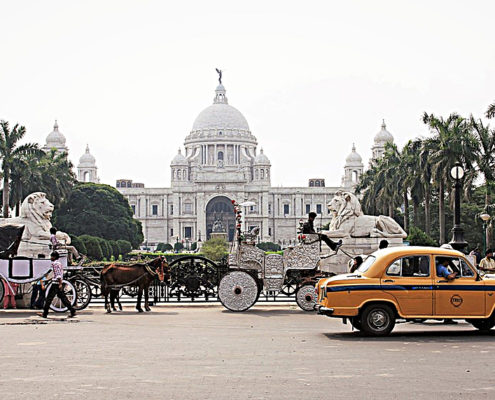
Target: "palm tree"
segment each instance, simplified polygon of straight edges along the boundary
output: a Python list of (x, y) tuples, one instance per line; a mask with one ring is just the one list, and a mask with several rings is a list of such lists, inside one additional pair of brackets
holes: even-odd
[(495, 103), (492, 103), (488, 108), (485, 115), (486, 115), (486, 117), (490, 119), (494, 117), (495, 117)]
[(0, 123), (0, 158), (2, 162), (1, 166), (3, 178), (3, 191), (2, 195), (3, 217), (8, 219), (9, 213), (9, 188), (11, 171), (14, 165), (27, 156), (39, 154), (40, 151), (37, 144), (29, 143), (18, 146), (18, 142), (24, 137), (26, 131), (24, 127), (17, 124), (11, 129), (9, 127), (9, 122), (1, 120)]
[(475, 175), (473, 165), (477, 151), (477, 144), (476, 140), (470, 131), (470, 125), (465, 119), (454, 113), (446, 119), (442, 117), (437, 117), (431, 114), (424, 113), (423, 120), (436, 135), (429, 139), (433, 150), (431, 154), (432, 170), (434, 180), (438, 188), (439, 202), (439, 239), (440, 243), (445, 243), (445, 194), (446, 190), (445, 183), (450, 180), (450, 170), (455, 163), (459, 162), (463, 163), (466, 171), (465, 182), (469, 184), (473, 180)]
[[(489, 188), (490, 182), (493, 182), (495, 178), (495, 130), (490, 129), (489, 125), (484, 125), (481, 119), (476, 120), (471, 114), (470, 121), (472, 131), (479, 144), (478, 151), (476, 155), (476, 163), (480, 173), (483, 175), (486, 190), (485, 199), (485, 210), (487, 210), (490, 203), (490, 193)], [(487, 227), (486, 234), (487, 243), (491, 243), (492, 220)], [(494, 107), (495, 112), (495, 104)]]
[(411, 140), (403, 147), (402, 154), (404, 168), (403, 171), (406, 175), (406, 184), (410, 191), (410, 195), (413, 205), (413, 225), (419, 228), (419, 221), (418, 217), (419, 211), (419, 207), (424, 197), (425, 192), (421, 172), (421, 157), (422, 139), (414, 139), (416, 140)]

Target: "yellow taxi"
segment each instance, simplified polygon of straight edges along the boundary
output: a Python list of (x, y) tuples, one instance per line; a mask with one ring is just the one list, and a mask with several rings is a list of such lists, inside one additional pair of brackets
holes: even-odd
[(464, 319), (479, 330), (488, 330), (495, 326), (495, 275), (481, 276), (463, 253), (454, 250), (430, 247), (403, 246), (379, 250), (368, 256), (358, 269), (353, 273), (343, 274), (320, 280), (316, 287), (318, 301), (316, 307), (319, 314), (350, 321), (353, 327), (369, 335), (378, 336), (388, 335), (394, 327), (397, 319), (413, 320), (418, 319)]

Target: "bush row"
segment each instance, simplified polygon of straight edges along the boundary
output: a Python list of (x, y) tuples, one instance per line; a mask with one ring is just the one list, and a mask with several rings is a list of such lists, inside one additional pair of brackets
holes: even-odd
[(73, 246), (81, 253), (87, 255), (90, 259), (97, 260), (104, 260), (119, 259), (119, 256), (123, 257), (133, 250), (130, 242), (126, 240), (108, 240), (98, 237), (87, 235), (82, 235), (71, 237)]

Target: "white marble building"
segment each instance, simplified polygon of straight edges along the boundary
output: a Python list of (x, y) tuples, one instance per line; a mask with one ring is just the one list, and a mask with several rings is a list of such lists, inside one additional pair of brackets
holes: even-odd
[[(80, 158), (77, 167), (77, 177), (80, 182), (86, 182), (99, 183), (99, 179), (97, 173), (97, 169), (95, 157), (90, 153), (88, 144), (85, 153)], [(53, 149), (55, 149), (57, 153), (65, 153), (69, 154), (69, 150), (66, 144), (66, 139), (64, 134), (59, 129), (58, 123), (56, 120), (52, 132), (48, 134), (45, 145), (42, 148), (43, 151), (48, 152)]]
[[(260, 241), (269, 241), (285, 245), (295, 241), (299, 220), (306, 218), (310, 210), (319, 213), (316, 226), (325, 224), (331, 220), (325, 205), (339, 189), (352, 190), (363, 172), (364, 165), (354, 146), (346, 161), (341, 187), (326, 187), (323, 179), (310, 179), (307, 187), (271, 187), (271, 161), (258, 146), (258, 141), (251, 132), (247, 121), (240, 111), (228, 104), (225, 87), (221, 84), (216, 87), (213, 103), (199, 114), (184, 142), (185, 152), (179, 149), (171, 164), (171, 188), (147, 188), (141, 183), (134, 183), (128, 179), (118, 179), (116, 186), (128, 199), (136, 218), (142, 222), (146, 246), (153, 247), (161, 242), (174, 244), (177, 240), (199, 241), (209, 238), (214, 221), (220, 220), (231, 240), (235, 226), (234, 215), (232, 211), (231, 198), (240, 202), (251, 201), (256, 205), (248, 207), (245, 213), (245, 227), (260, 226)], [(394, 141), (383, 124), (382, 129), (376, 136), (373, 152), (380, 155), (387, 141)]]

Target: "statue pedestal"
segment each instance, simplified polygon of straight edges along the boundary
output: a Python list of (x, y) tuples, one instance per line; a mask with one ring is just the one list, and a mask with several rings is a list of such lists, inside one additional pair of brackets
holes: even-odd
[[(403, 246), (403, 238), (368, 238), (343, 238), (343, 246), (340, 248), (350, 255), (348, 256), (344, 254), (340, 249), (336, 255), (332, 255), (320, 261), (321, 270), (328, 272), (341, 273), (348, 273), (348, 262), (352, 257), (360, 255), (368, 255), (377, 250), (381, 240), (386, 239), (389, 243), (389, 247)], [(334, 252), (323, 242), (321, 243), (321, 256), (331, 254)], [(337, 241), (340, 239), (338, 238), (332, 238), (332, 240)]]
[(210, 235), (211, 240), (212, 239), (219, 238), (226, 240), (224, 241), (227, 241), (227, 233), (225, 232), (212, 232)]

